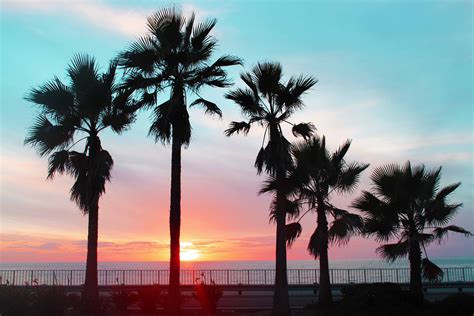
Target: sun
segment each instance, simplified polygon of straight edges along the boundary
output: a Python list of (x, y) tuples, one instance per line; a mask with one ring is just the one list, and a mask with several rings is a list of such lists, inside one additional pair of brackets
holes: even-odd
[(181, 242), (180, 249), (180, 260), (183, 261), (191, 261), (195, 260), (200, 257), (200, 251), (196, 249), (193, 248), (193, 244), (190, 242)]

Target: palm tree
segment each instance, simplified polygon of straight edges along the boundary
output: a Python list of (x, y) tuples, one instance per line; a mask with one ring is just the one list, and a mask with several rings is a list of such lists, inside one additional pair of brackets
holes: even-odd
[(247, 134), (252, 125), (258, 124), (264, 128), (262, 146), (256, 158), (255, 166), (259, 175), (264, 169), (270, 175), (274, 176), (277, 185), (274, 203), (274, 216), (276, 223), (276, 271), (273, 310), (273, 315), (289, 315), (289, 309), (286, 254), (285, 228), (286, 218), (285, 202), (287, 193), (284, 184), (288, 170), (292, 163), (290, 142), (286, 139), (282, 131), (281, 124), (286, 123), (292, 125), (292, 131), (295, 136), (310, 137), (315, 129), (311, 123), (292, 124), (288, 120), (292, 114), (304, 106), (301, 96), (317, 83), (315, 79), (305, 76), (291, 77), (286, 83), (282, 83), (282, 66), (278, 63), (263, 62), (256, 65), (251, 72), (244, 73), (240, 76), (247, 88), (238, 88), (226, 94), (226, 98), (235, 102), (240, 108), (247, 121), (237, 122), (231, 122), (229, 128), (224, 132), (228, 136), (240, 133)]
[[(180, 298), (179, 285), (180, 263), (181, 179), (181, 150), (183, 145), (189, 145), (191, 137), (191, 127), (187, 105), (187, 97), (193, 94), (199, 97), (188, 106), (202, 106), (206, 114), (222, 116), (222, 112), (216, 104), (201, 97), (199, 93), (204, 86), (223, 88), (231, 84), (223, 67), (238, 65), (242, 62), (236, 57), (225, 55), (210, 64), (210, 58), (216, 47), (217, 43), (216, 39), (210, 34), (216, 23), (215, 18), (201, 23), (195, 23), (195, 14), (187, 18), (174, 8), (160, 10), (148, 17), (147, 22), (149, 34), (140, 38), (124, 52), (120, 54), (120, 65), (126, 69), (128, 74), (123, 87), (140, 95), (141, 104), (145, 107), (153, 107), (153, 118), (149, 133), (156, 140), (168, 145), (171, 141), (172, 152), (171, 161), (170, 235), (170, 256), (169, 307), (174, 314), (179, 313)], [(171, 91), (169, 99), (160, 104), (157, 103), (157, 94), (167, 88)]]
[[(98, 307), (99, 299), (97, 273), (98, 215), (99, 207), (99, 198), (105, 191), (105, 183), (110, 180), (110, 174), (113, 164), (112, 156), (102, 148), (99, 133), (109, 127), (115, 132), (119, 133), (125, 130), (134, 119), (132, 109), (134, 105), (128, 94), (118, 93), (114, 82), (117, 65), (116, 61), (111, 62), (106, 73), (100, 75), (94, 58), (87, 55), (78, 54), (73, 59), (67, 70), (70, 83), (66, 85), (57, 77), (36, 89), (31, 89), (26, 99), (40, 106), (40, 111), (35, 123), (29, 130), (25, 143), (34, 146), (37, 150), (40, 156), (49, 156), (48, 178), (52, 179), (54, 175), (66, 173), (71, 175), (75, 181), (70, 191), (70, 197), (88, 217), (88, 242), (87, 251), (86, 274), (83, 296), (85, 308), (90, 311)], [(80, 152), (71, 149), (81, 141), (85, 141), (84, 149)]]
[[(319, 304), (323, 306), (332, 304), (332, 298), (330, 284), (328, 256), (328, 245), (332, 243), (340, 246), (348, 243), (351, 236), (360, 232), (363, 226), (362, 218), (357, 215), (336, 207), (330, 202), (331, 192), (344, 193), (353, 192), (357, 185), (361, 174), (369, 165), (356, 162), (347, 163), (344, 158), (350, 147), (351, 142), (347, 141), (342, 145), (334, 153), (330, 154), (326, 147), (325, 137), (313, 137), (309, 141), (296, 145), (293, 151), (296, 166), (290, 177), (296, 179), (291, 181), (294, 194), (298, 196), (299, 203), (308, 206), (307, 210), (297, 221), (287, 225), (287, 240), (289, 247), (301, 233), (302, 229), (300, 221), (304, 215), (311, 211), (315, 211), (317, 215), (317, 224), (308, 244), (308, 250), (315, 259), (319, 259), (320, 268), (319, 293)], [(329, 228), (328, 215), (333, 219)]]
[[(421, 302), (423, 298), (422, 283), (422, 272), (425, 279), (432, 281), (442, 278), (442, 270), (429, 260), (426, 251), (426, 246), (435, 241), (441, 241), (449, 231), (458, 232), (468, 236), (472, 234), (461, 227), (450, 225), (446, 226), (463, 204), (453, 204), (448, 201), (448, 196), (459, 187), (460, 183), (453, 184), (438, 190), (441, 174), (441, 167), (437, 169), (428, 171), (423, 165), (412, 167), (409, 161), (404, 166), (389, 164), (375, 169), (371, 177), (373, 187), (371, 192), (363, 191), (361, 196), (354, 202), (353, 206), (363, 212), (366, 234), (375, 236), (377, 242), (387, 242), (393, 239), (398, 239), (396, 243), (385, 244), (377, 248), (377, 253), (383, 258), (391, 262), (399, 258), (408, 257), (410, 264), (410, 290)], [(422, 247), (425, 253), (425, 257), (422, 261)]]

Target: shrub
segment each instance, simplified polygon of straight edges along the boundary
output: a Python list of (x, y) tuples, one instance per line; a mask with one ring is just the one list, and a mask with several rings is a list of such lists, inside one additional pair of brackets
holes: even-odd
[(378, 315), (418, 315), (421, 309), (416, 304), (416, 299), (408, 292), (402, 291), (399, 285), (391, 283), (377, 283), (375, 284), (360, 284), (348, 286), (342, 289), (343, 298), (335, 308), (336, 315)]
[(57, 286), (34, 286), (34, 294), (33, 307), (36, 312), (40, 315), (49, 316), (59, 316), (63, 315), (68, 306), (68, 302), (69, 300), (65, 292), (64, 288)]
[(138, 299), (138, 295), (134, 292), (130, 290), (126, 289), (122, 286), (116, 286), (110, 294), (111, 294), (111, 299), (113, 304), (117, 310), (122, 311), (126, 311), (130, 305), (134, 304)]
[(157, 305), (162, 305), (163, 303), (164, 296), (161, 291), (157, 286), (150, 286), (146, 287), (142, 287), (138, 289), (138, 298), (140, 309), (145, 312), (152, 312), (156, 310)]
[(211, 280), (210, 284), (206, 284), (204, 276), (198, 279), (199, 283), (195, 286), (195, 293), (193, 293), (193, 297), (198, 300), (204, 312), (211, 315), (215, 314), (217, 309), (217, 305), (219, 300), (223, 294), (222, 290), (217, 286), (213, 280)]
[(474, 315), (474, 296), (469, 294), (463, 293), (457, 293), (449, 296), (442, 300), (431, 303), (427, 308), (424, 315), (437, 316), (470, 316)]
[(31, 315), (31, 307), (33, 299), (32, 292), (30, 287), (20, 287), (8, 285), (0, 285), (0, 314), (3, 316), (14, 316)]

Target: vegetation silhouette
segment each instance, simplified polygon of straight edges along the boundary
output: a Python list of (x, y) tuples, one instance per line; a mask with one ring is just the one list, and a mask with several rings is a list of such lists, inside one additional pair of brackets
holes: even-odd
[(272, 218), (276, 223), (276, 271), (273, 304), (273, 315), (289, 315), (289, 307), (285, 228), (287, 212), (285, 208), (287, 195), (284, 183), (288, 171), (292, 163), (290, 142), (284, 136), (281, 125), (286, 122), (292, 126), (293, 136), (310, 137), (316, 129), (312, 123), (306, 123), (294, 124), (288, 121), (294, 112), (305, 107), (300, 97), (318, 82), (311, 77), (305, 76), (291, 77), (286, 83), (282, 83), (282, 68), (280, 64), (275, 62), (263, 62), (258, 64), (249, 72), (243, 73), (240, 77), (245, 84), (246, 88), (237, 88), (227, 93), (224, 97), (233, 101), (240, 107), (242, 114), (248, 121), (231, 122), (229, 128), (225, 131), (226, 137), (238, 133), (247, 134), (252, 126), (256, 124), (264, 127), (262, 146), (256, 158), (255, 165), (258, 175), (264, 170), (268, 174), (274, 177), (276, 185), (274, 200), (271, 205)]
[[(448, 196), (459, 187), (460, 183), (452, 184), (440, 189), (441, 167), (433, 170), (426, 170), (424, 164), (412, 167), (409, 161), (403, 166), (396, 164), (389, 164), (376, 168), (371, 176), (372, 184), (372, 191), (363, 191), (361, 196), (352, 205), (361, 211), (364, 217), (364, 231), (369, 236), (374, 236), (377, 242), (387, 242), (393, 239), (398, 239), (397, 243), (385, 244), (377, 248), (377, 253), (383, 258), (390, 262), (407, 256), (410, 263), (410, 290), (417, 298), (420, 303), (423, 299), (422, 277), (431, 281), (441, 279), (442, 271), (439, 267), (429, 260), (425, 247), (435, 241), (441, 242), (449, 231), (461, 233), (467, 236), (472, 236), (470, 232), (460, 227), (452, 225), (446, 226), (462, 205), (461, 203), (449, 203)], [(422, 260), (422, 248), (426, 256)]]
[[(298, 199), (289, 205), (295, 205), (299, 208), (305, 206), (309, 208), (297, 221), (287, 225), (287, 240), (289, 247), (301, 233), (302, 229), (300, 222), (301, 218), (309, 212), (314, 211), (317, 215), (317, 225), (308, 245), (308, 250), (315, 259), (319, 259), (320, 270), (319, 281), (319, 305), (332, 305), (332, 298), (330, 285), (328, 251), (328, 246), (331, 242), (340, 246), (348, 243), (351, 236), (361, 232), (363, 227), (363, 221), (360, 216), (334, 206), (330, 201), (331, 193), (349, 193), (354, 191), (359, 181), (361, 173), (370, 165), (357, 162), (346, 162), (344, 158), (350, 148), (351, 142), (347, 141), (331, 154), (326, 147), (326, 141), (324, 137), (312, 137), (309, 141), (295, 145), (293, 151), (295, 166), (289, 177), (289, 184), (293, 193)], [(332, 217), (333, 221), (328, 227), (328, 216)], [(299, 210), (294, 214), (299, 214)]]
[[(98, 134), (105, 129), (110, 128), (117, 133), (124, 131), (135, 118), (131, 110), (135, 105), (129, 94), (119, 93), (114, 82), (118, 62), (112, 61), (104, 74), (99, 74), (97, 65), (93, 57), (81, 53), (74, 56), (67, 70), (69, 86), (56, 77), (42, 86), (31, 90), (26, 99), (40, 106), (36, 122), (29, 130), (25, 143), (35, 147), (41, 157), (49, 154), (48, 179), (52, 179), (57, 174), (69, 173), (75, 180), (70, 192), (70, 197), (88, 217), (88, 231), (86, 273), (83, 295), (84, 307), (87, 311), (97, 310), (99, 303), (97, 268), (98, 219), (100, 197), (105, 191), (105, 183), (110, 180), (110, 174), (113, 164), (112, 158), (108, 151), (104, 150)], [(81, 152), (71, 150), (82, 141), (86, 142)]]
[[(193, 94), (198, 97), (189, 106), (202, 106), (206, 114), (222, 117), (222, 111), (216, 104), (203, 98), (199, 93), (204, 86), (222, 88), (231, 84), (223, 67), (241, 65), (241, 59), (226, 54), (210, 64), (210, 59), (216, 48), (217, 40), (210, 34), (216, 24), (216, 19), (211, 19), (196, 24), (194, 12), (187, 18), (176, 8), (165, 8), (156, 12), (147, 19), (147, 23), (149, 34), (140, 38), (119, 56), (120, 64), (127, 73), (123, 86), (124, 90), (138, 92), (140, 105), (146, 108), (153, 107), (153, 116), (149, 134), (154, 137), (156, 142), (160, 141), (164, 144), (171, 144), (172, 149), (171, 166), (170, 227), (170, 274), (169, 287), (170, 311), (175, 315), (179, 314), (180, 297), (179, 286), (180, 264), (181, 184), (181, 147), (189, 145), (191, 138), (191, 127), (186, 99)], [(158, 94), (167, 88), (171, 91), (169, 99), (158, 105)]]

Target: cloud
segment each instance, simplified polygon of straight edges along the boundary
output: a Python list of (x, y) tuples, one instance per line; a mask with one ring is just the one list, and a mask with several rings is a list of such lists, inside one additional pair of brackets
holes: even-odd
[[(87, 0), (73, 1), (49, 1), (35, 0), (27, 1), (5, 0), (2, 4), (2, 8), (16, 12), (32, 14), (48, 15), (66, 15), (104, 30), (128, 37), (136, 37), (142, 35), (146, 32), (146, 18), (157, 8), (147, 9), (112, 5), (96, 1)], [(195, 11), (197, 19), (202, 19), (211, 14), (214, 15), (219, 12), (215, 10), (204, 10), (192, 4), (182, 4), (181, 7), (184, 14), (188, 15)]]

